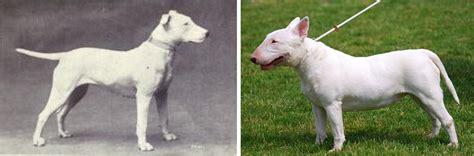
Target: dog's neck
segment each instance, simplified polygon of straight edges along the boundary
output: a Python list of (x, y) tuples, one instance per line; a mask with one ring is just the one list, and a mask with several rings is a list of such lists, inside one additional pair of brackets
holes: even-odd
[(312, 59), (317, 59), (324, 56), (326, 52), (323, 50), (321, 50), (323, 46), (325, 46), (323, 43), (315, 41), (309, 38), (305, 38), (303, 42), (303, 43), (296, 48), (291, 52), (287, 61), (287, 65), (296, 68), (300, 68), (309, 62), (308, 61), (315, 61)]
[(290, 66), (294, 68), (298, 71), (300, 75), (308, 72), (309, 71), (317, 71), (321, 64), (327, 56), (332, 54), (333, 52), (332, 48), (331, 48), (327, 46), (323, 43), (309, 38), (306, 38), (300, 47), (295, 49), (291, 54), (288, 62)]
[(175, 51), (175, 47), (177, 46), (171, 43), (169, 43), (153, 38), (151, 35), (147, 41), (148, 42), (156, 46), (157, 47), (167, 50), (171, 51)]
[(165, 29), (162, 25), (158, 25), (155, 29), (150, 36), (147, 41), (148, 42), (160, 48), (172, 51), (175, 51), (175, 49), (181, 42), (182, 41), (170, 37), (168, 30)]
[(292, 59), (292, 64), (288, 64), (295, 68), (300, 74), (300, 76), (310, 71), (317, 72), (320, 70), (324, 63), (328, 63), (325, 60), (331, 56), (337, 56), (338, 60), (343, 61), (343, 62), (350, 59), (353, 59), (354, 57), (332, 48), (328, 46), (321, 42), (308, 38), (306, 38), (303, 43), (300, 47), (295, 49), (290, 55)]

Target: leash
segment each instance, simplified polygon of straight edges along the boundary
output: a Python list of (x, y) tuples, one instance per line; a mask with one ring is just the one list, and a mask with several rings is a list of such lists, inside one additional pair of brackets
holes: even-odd
[(336, 25), (331, 29), (325, 33), (321, 35), (317, 38), (314, 40), (318, 41), (322, 38), (334, 31), (338, 31), (342, 26), (353, 19), (366, 11), (374, 6), (380, 2), (380, 0), (375, 0), (377, 1), (373, 3), (364, 9), (360, 11), (354, 15), (343, 22), (336, 26)]

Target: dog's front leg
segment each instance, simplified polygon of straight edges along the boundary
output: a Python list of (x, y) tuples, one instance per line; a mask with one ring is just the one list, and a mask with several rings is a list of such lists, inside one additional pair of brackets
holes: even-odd
[(325, 106), (324, 109), (326, 110), (327, 116), (329, 120), (331, 123), (332, 130), (334, 138), (334, 147), (328, 152), (334, 152), (341, 151), (342, 149), (343, 144), (345, 140), (344, 130), (343, 123), (342, 106), (342, 102), (338, 101), (334, 101), (330, 104)]
[(317, 104), (312, 104), (313, 111), (315, 119), (315, 124), (316, 132), (317, 134), (315, 143), (318, 145), (321, 145), (327, 137), (326, 127), (327, 115), (325, 110), (321, 107), (316, 105)]
[(159, 119), (159, 123), (162, 129), (163, 137), (165, 140), (170, 141), (178, 139), (176, 138), (178, 137), (174, 134), (169, 132), (168, 127), (168, 110), (167, 95), (168, 89), (167, 87), (158, 92), (155, 92), (155, 97), (158, 114)]
[(138, 146), (139, 150), (144, 151), (151, 151), (153, 150), (153, 146), (147, 142), (146, 137), (147, 123), (148, 111), (149, 105), (153, 94), (144, 92), (137, 90), (136, 96), (137, 106), (137, 127), (136, 132), (138, 139)]

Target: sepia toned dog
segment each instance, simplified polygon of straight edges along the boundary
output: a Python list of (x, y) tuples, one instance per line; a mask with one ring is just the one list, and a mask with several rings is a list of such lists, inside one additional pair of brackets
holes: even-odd
[(175, 140), (176, 136), (168, 130), (167, 90), (172, 78), (172, 67), (175, 47), (184, 42), (192, 42), (199, 43), (204, 41), (209, 34), (207, 30), (194, 23), (190, 17), (172, 10), (162, 16), (159, 25), (155, 28), (148, 39), (136, 48), (126, 51), (117, 51), (105, 49), (84, 47), (65, 52), (53, 53), (40, 53), (18, 48), (18, 52), (34, 57), (51, 60), (58, 60), (59, 62), (54, 71), (52, 82), (52, 86), (49, 98), (45, 107), (39, 115), (35, 131), (33, 137), (33, 143), (36, 147), (45, 145), (45, 140), (41, 137), (43, 128), (50, 115), (56, 111), (57, 115), (58, 129), (60, 137), (71, 137), (72, 135), (65, 130), (64, 121), (68, 113), (74, 106), (85, 94), (90, 84), (102, 86), (110, 90), (122, 93), (126, 90), (131, 90), (136, 93), (133, 95), (124, 95), (136, 98), (137, 110), (137, 121), (136, 134), (138, 138), (138, 148), (142, 151), (149, 151), (153, 150), (153, 146), (147, 142), (146, 136), (148, 109), (152, 98), (155, 97), (159, 116), (159, 122), (161, 126), (164, 139), (169, 140)]

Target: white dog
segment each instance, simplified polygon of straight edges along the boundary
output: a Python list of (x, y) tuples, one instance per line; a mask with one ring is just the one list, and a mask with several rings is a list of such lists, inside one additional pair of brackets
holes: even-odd
[(428, 50), (422, 49), (397, 51), (366, 57), (354, 57), (331, 48), (320, 42), (307, 38), (310, 20), (306, 17), (301, 20), (297, 17), (285, 28), (270, 33), (251, 56), (251, 61), (260, 65), (263, 70), (268, 70), (275, 66), (280, 64), (293, 67), (297, 70), (301, 79), (301, 88), (307, 98), (312, 102), (316, 123), (316, 144), (321, 144), (327, 136), (325, 126), (327, 117), (331, 124), (334, 137), (334, 148), (330, 151), (341, 151), (345, 139), (342, 115), (342, 111), (358, 111), (375, 109), (384, 107), (396, 102), (406, 95), (410, 95), (428, 114), (432, 121), (432, 131), (429, 137), (434, 137), (438, 135), (441, 126), (447, 129), (450, 137), (449, 146), (458, 147), (458, 142), (453, 119), (447, 111), (443, 102), (443, 94), (440, 85), (440, 75), (442, 76), (456, 102), (459, 103), (456, 91), (442, 63), (436, 54)]
[(191, 18), (172, 10), (167, 14), (162, 15), (159, 25), (154, 30), (148, 40), (144, 42), (139, 46), (126, 52), (120, 52), (111, 50), (95, 48), (79, 48), (68, 52), (54, 53), (49, 54), (35, 52), (23, 49), (17, 49), (18, 52), (35, 57), (52, 60), (60, 60), (54, 71), (52, 83), (52, 87), (49, 99), (44, 109), (39, 115), (37, 125), (33, 137), (33, 144), (36, 146), (43, 146), (46, 142), (41, 136), (44, 125), (51, 114), (57, 110), (57, 115), (58, 129), (60, 137), (72, 137), (64, 128), (64, 120), (67, 114), (74, 105), (83, 97), (87, 90), (89, 84), (100, 85), (112, 90), (121, 92), (125, 89), (136, 91), (135, 95), (125, 95), (127, 96), (136, 97), (137, 107), (137, 128), (136, 132), (138, 139), (138, 146), (141, 151), (149, 151), (153, 150), (153, 146), (147, 142), (146, 138), (147, 120), (149, 104), (153, 96), (155, 97), (159, 115), (159, 121), (162, 128), (163, 136), (166, 140), (175, 140), (176, 136), (168, 131), (167, 98), (167, 90), (172, 78), (172, 68), (174, 48), (182, 42), (194, 42), (198, 43), (203, 42), (208, 35), (208, 31), (194, 23)]

